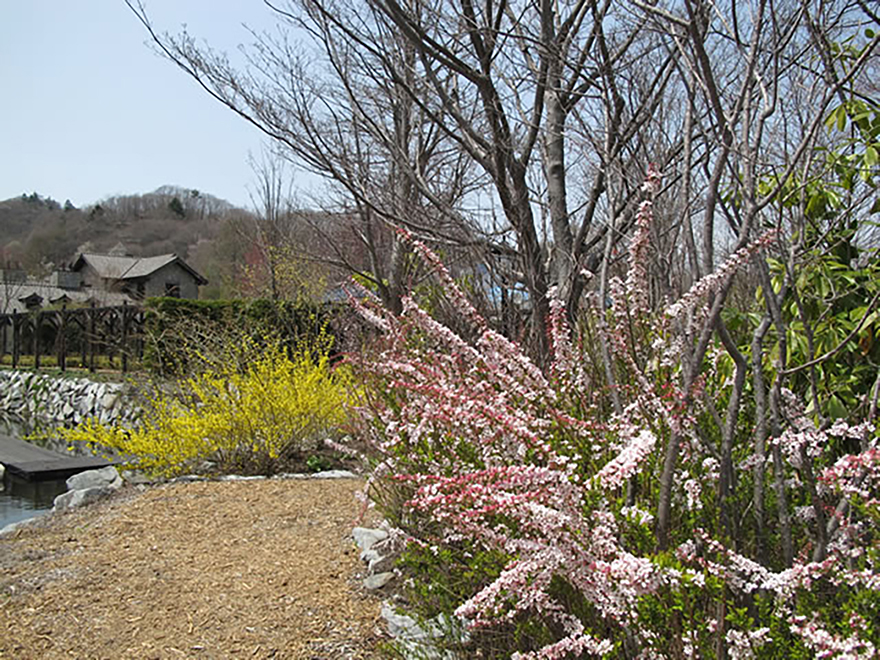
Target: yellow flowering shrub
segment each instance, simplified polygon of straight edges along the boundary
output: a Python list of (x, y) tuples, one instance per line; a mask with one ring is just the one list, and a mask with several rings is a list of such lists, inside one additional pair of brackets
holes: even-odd
[(68, 442), (83, 442), (95, 451), (120, 457), (127, 467), (139, 469), (151, 475), (171, 476), (188, 472), (205, 460), (213, 461), (219, 470), (252, 473), (271, 473), (283, 460), (315, 450), (322, 440), (344, 424), (352, 389), (351, 375), (347, 367), (332, 368), (325, 350), (301, 348), (291, 356), (279, 343), (261, 349), (247, 365), (239, 368), (232, 359), (178, 382), (182, 397), (163, 393), (150, 398), (139, 425), (132, 429), (105, 425), (94, 419), (61, 433)]

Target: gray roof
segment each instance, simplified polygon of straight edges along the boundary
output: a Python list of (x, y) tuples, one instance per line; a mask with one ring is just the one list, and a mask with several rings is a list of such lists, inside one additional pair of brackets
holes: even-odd
[(34, 294), (42, 298), (42, 306), (46, 306), (66, 295), (71, 304), (85, 304), (92, 300), (99, 306), (116, 306), (132, 301), (130, 297), (122, 293), (109, 292), (90, 289), (80, 290), (67, 289), (40, 282), (29, 281), (25, 282), (0, 282), (0, 313), (24, 312), (28, 309), (23, 301)]
[(128, 279), (148, 276), (152, 273), (157, 271), (168, 264), (179, 259), (175, 254), (166, 254), (157, 256), (138, 259), (123, 275), (121, 279)]
[(97, 254), (90, 254), (82, 253), (74, 264), (74, 270), (78, 270), (81, 262), (90, 266), (94, 269), (101, 278), (118, 279), (122, 278), (125, 272), (128, 271), (137, 260), (136, 258), (127, 256), (116, 256)]
[(192, 274), (198, 284), (206, 284), (207, 280), (175, 254), (167, 254), (150, 257), (143, 257), (123, 256), (83, 253), (78, 258), (73, 266), (73, 270), (78, 270), (82, 264), (89, 264), (101, 278), (123, 280), (147, 277), (170, 263), (175, 262)]

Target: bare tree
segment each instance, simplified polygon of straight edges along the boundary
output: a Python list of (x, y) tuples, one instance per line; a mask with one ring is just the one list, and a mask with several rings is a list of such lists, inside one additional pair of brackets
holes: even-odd
[[(584, 0), (564, 3), (534, 2), (475, 5), (467, 0), (439, 3), (428, 11), (390, 1), (379, 0), (375, 6), (399, 28), (416, 50), (428, 81), (433, 85), (437, 104), (453, 121), (440, 125), (487, 176), (507, 223), (515, 236), (520, 278), (528, 292), (533, 310), (533, 338), (539, 345), (544, 337), (550, 285), (557, 285), (572, 314), (576, 313), (582, 289), (581, 269), (597, 270), (604, 256), (604, 239), (611, 224), (598, 222), (597, 211), (604, 204), (613, 216), (624, 214), (618, 230), (610, 235), (613, 245), (621, 240), (632, 217), (630, 206), (636, 186), (629, 187), (627, 175), (644, 168), (650, 157), (635, 143), (639, 127), (646, 124), (659, 103), (672, 70), (672, 58), (665, 53), (646, 59), (657, 47), (651, 39), (639, 39), (641, 21), (616, 21), (613, 39), (605, 33), (613, 3)], [(607, 195), (609, 177), (617, 177), (622, 193), (614, 199)], [(643, 78), (652, 80), (651, 85), (640, 85), (631, 64), (640, 59)], [(573, 199), (569, 192), (572, 183), (582, 192)], [(448, 89), (450, 77), (454, 82), (451, 94)]]
[(240, 234), (250, 239), (259, 256), (259, 265), (265, 268), (270, 296), (275, 301), (281, 297), (284, 264), (289, 261), (292, 244), (293, 196), (292, 192), (293, 180), (287, 173), (283, 163), (264, 153), (260, 159), (250, 157), (250, 164), (255, 177), (255, 189), (251, 191), (251, 201), (256, 213), (249, 227), (240, 227)]
[[(232, 68), (224, 56), (196, 46), (190, 35), (162, 36), (152, 31), (142, 6), (128, 3), (151, 32), (159, 48), (198, 80), (213, 96), (256, 125), (274, 140), (278, 153), (330, 181), (332, 198), (323, 199), (324, 213), (303, 215), (331, 245), (322, 255), (335, 266), (346, 268), (373, 283), (388, 306), (398, 311), (410, 263), (405, 246), (390, 228), (405, 225), (446, 241), (459, 242), (465, 233), (453, 206), (466, 192), (466, 161), (444, 145), (446, 137), (431, 126), (411, 97), (416, 74), (412, 66), (413, 54), (386, 24), (371, 23), (373, 50), (361, 50), (351, 40), (351, 27), (370, 22), (368, 15), (364, 20), (338, 15), (330, 16), (311, 6), (272, 7), (284, 29), (273, 35), (254, 35), (255, 45), (248, 53), (248, 67), (240, 72)], [(344, 244), (335, 243), (336, 227), (322, 227), (320, 219), (345, 217), (369, 262), (366, 267), (352, 259)], [(316, 47), (311, 61), (292, 43), (309, 33)], [(394, 77), (413, 83), (404, 89)], [(431, 183), (420, 188), (416, 180)], [(289, 30), (299, 31), (292, 39)]]
[(15, 300), (21, 293), (27, 282), (27, 275), (25, 271), (20, 265), (14, 266), (7, 260), (0, 271), (0, 302), (2, 305), (0, 312), (4, 314), (9, 313), (15, 307)]
[[(380, 224), (404, 225), (445, 245), (480, 245), (482, 261), (497, 253), (515, 255), (492, 268), (526, 290), (533, 313), (532, 338), (542, 352), (550, 284), (557, 284), (574, 314), (582, 291), (581, 269), (598, 270), (610, 224), (599, 220), (603, 205), (621, 217), (610, 237), (614, 245), (624, 238), (631, 220), (636, 181), (649, 159), (666, 161), (667, 153), (650, 154), (638, 131), (651, 121), (674, 71), (673, 57), (656, 38), (640, 37), (646, 19), (612, 15), (613, 3), (581, 0), (557, 6), (547, 2), (477, 6), (449, 1), (431, 7), (384, 2), (301, 0), (278, 5), (266, 2), (284, 24), (312, 37), (313, 57), (309, 60), (287, 32), (257, 36), (244, 71), (233, 68), (225, 57), (195, 43), (191, 35), (160, 35), (151, 27), (142, 6), (129, 3), (163, 52), (194, 77), (208, 92), (275, 139), (292, 158), (336, 183), (348, 211), (360, 217), (367, 252)], [(402, 246), (395, 244), (390, 263), (375, 258), (373, 277), (386, 302), (398, 309), (406, 259)], [(496, 203), (503, 222), (498, 233), (470, 206), (477, 195)], [(614, 178), (615, 196), (606, 196), (609, 178)], [(614, 36), (606, 35), (607, 24), (615, 24)]]

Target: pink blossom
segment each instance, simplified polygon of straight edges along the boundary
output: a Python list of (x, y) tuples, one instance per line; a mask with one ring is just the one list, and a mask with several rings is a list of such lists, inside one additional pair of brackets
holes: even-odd
[(769, 636), (770, 628), (762, 627), (752, 631), (742, 631), (733, 629), (729, 629), (726, 634), (725, 638), (728, 644), (728, 654), (731, 660), (751, 660), (761, 656), (757, 652), (760, 648), (770, 641)]
[(702, 509), (702, 502), (701, 498), (702, 488), (701, 484), (695, 478), (688, 478), (683, 483), (683, 488), (685, 493), (688, 510), (692, 511)]
[[(728, 394), (717, 375), (721, 350), (708, 354), (706, 373), (684, 391), (678, 379), (680, 359), (692, 340), (680, 319), (701, 315), (697, 304), (774, 237), (770, 233), (730, 257), (711, 275), (697, 283), (656, 325), (646, 329), (647, 315), (632, 317), (631, 310), (648, 303), (636, 289), (645, 281), (651, 208), (649, 200), (638, 210), (628, 280), (610, 279), (611, 310), (600, 309), (596, 319), (623, 377), (617, 386), (623, 412), (610, 415), (607, 393), (590, 381), (582, 347), (572, 340), (564, 306), (551, 289), (549, 335), (553, 361), (547, 376), (519, 345), (489, 328), (434, 254), (415, 241), (415, 248), (443, 284), (471, 331), (460, 336), (430, 316), (412, 297), (405, 297), (402, 317), (393, 318), (368, 299), (355, 304), (385, 335), (362, 368), (379, 385), (366, 391), (359, 412), (378, 464), (369, 484), (407, 499), (400, 518), (417, 521), (406, 531), (427, 553), (446, 544), (496, 551), (506, 562), (499, 576), (465, 597), (456, 612), (477, 628), (538, 616), (558, 632), (556, 638), (522, 658), (558, 658), (613, 653), (625, 630), (640, 648), (637, 657), (659, 657), (667, 642), (640, 615), (644, 601), (720, 581), (734, 600), (757, 591), (774, 595), (772, 608), (819, 657), (866, 657), (874, 650), (856, 620), (851, 637), (834, 637), (816, 623), (793, 617), (798, 596), (821, 580), (839, 589), (880, 589), (876, 549), (865, 545), (873, 523), (862, 511), (875, 505), (880, 478), (880, 451), (873, 439), (864, 451), (842, 458), (820, 472), (819, 482), (827, 489), (860, 505), (828, 512), (837, 516), (824, 561), (810, 562), (809, 538), (799, 530), (797, 557), (790, 567), (779, 571), (699, 530), (678, 527), (671, 535), (679, 565), (673, 568), (644, 549), (644, 527), (652, 522), (664, 438), (675, 432), (682, 438), (674, 478), (673, 515), (678, 522), (700, 519), (717, 526), (717, 483), (721, 466), (711, 447), (718, 438), (704, 429), (710, 412), (701, 400)], [(829, 438), (856, 438), (866, 444), (873, 429), (838, 421), (824, 432), (817, 429), (794, 396), (783, 392), (783, 432), (773, 440), (794, 467), (806, 456), (823, 467)], [(768, 629), (743, 630), (727, 626), (720, 640), (707, 640), (706, 629), (718, 634), (717, 620), (681, 632), (682, 647), (695, 658), (711, 642), (726, 643), (731, 658), (760, 657)], [(751, 471), (760, 459), (737, 426), (735, 457), (748, 457), (734, 470)], [(568, 611), (569, 603), (556, 597), (560, 579), (588, 605), (589, 615)], [(786, 489), (801, 488), (806, 477), (783, 465)], [(622, 507), (622, 487), (633, 477), (635, 505)], [(634, 344), (633, 322), (657, 340)], [(788, 513), (813, 500), (798, 491)], [(660, 178), (649, 175), (644, 193), (654, 194)], [(793, 526), (810, 528), (812, 520)]]
[(756, 252), (770, 244), (776, 238), (777, 234), (775, 230), (770, 230), (751, 243), (738, 250), (731, 255), (712, 273), (706, 275), (698, 281), (675, 303), (667, 308), (665, 313), (670, 317), (677, 318), (694, 309), (701, 299), (707, 294), (716, 290), (737, 270), (746, 263)]
[[(790, 621), (790, 628), (791, 632), (801, 637), (804, 643), (815, 653), (815, 657), (820, 659), (833, 658), (852, 660), (866, 660), (877, 657), (877, 650), (872, 643), (864, 640), (857, 634), (847, 637), (838, 636), (828, 632), (817, 619), (810, 620), (802, 616), (793, 616)], [(860, 627), (857, 622), (854, 628)], [(858, 619), (862, 617), (853, 616)]]
[(552, 366), (553, 373), (561, 382), (564, 386), (572, 388), (584, 388), (587, 384), (587, 378), (581, 361), (575, 358), (575, 350), (571, 340), (571, 331), (567, 321), (564, 303), (557, 296), (557, 288), (552, 286), (548, 293), (551, 311), (549, 323), (549, 332), (553, 357)]
[(636, 216), (635, 230), (630, 242), (630, 264), (626, 283), (626, 287), (630, 294), (632, 309), (636, 311), (644, 313), (648, 311), (648, 252), (650, 244), (650, 226), (653, 219), (652, 208), (653, 204), (649, 199), (640, 203)]
[(640, 465), (655, 447), (656, 437), (650, 430), (642, 429), (637, 436), (631, 438), (630, 443), (613, 459), (606, 464), (596, 475), (595, 480), (598, 485), (605, 489), (613, 489), (620, 486), (637, 471)]
[(629, 251), (630, 261), (626, 287), (630, 295), (633, 310), (644, 313), (648, 311), (648, 253), (650, 245), (650, 229), (653, 222), (653, 202), (651, 198), (659, 191), (662, 176), (652, 163), (648, 168), (645, 179), (641, 189), (649, 198), (641, 202), (636, 213), (635, 228), (630, 242)]
[(349, 303), (361, 317), (376, 328), (387, 333), (391, 333), (395, 329), (397, 324), (394, 318), (381, 304), (373, 293), (354, 280), (351, 280), (350, 286), (359, 292), (363, 299), (362, 301), (349, 290), (345, 289), (349, 300)]

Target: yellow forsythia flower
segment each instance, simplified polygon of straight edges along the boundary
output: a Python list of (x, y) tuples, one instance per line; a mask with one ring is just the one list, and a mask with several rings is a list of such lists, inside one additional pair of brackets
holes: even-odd
[(347, 367), (332, 369), (325, 351), (300, 348), (290, 357), (277, 341), (260, 352), (257, 358), (242, 368), (232, 362), (181, 381), (179, 389), (186, 393), (186, 401), (164, 394), (152, 399), (138, 427), (131, 429), (104, 425), (94, 419), (61, 433), (68, 442), (83, 442), (94, 450), (113, 453), (126, 462), (126, 467), (141, 469), (152, 475), (172, 476), (190, 471), (202, 461), (213, 460), (221, 470), (235, 470), (271, 472), (275, 462), (284, 457), (312, 450), (330, 433), (345, 423), (352, 390), (351, 375)]

